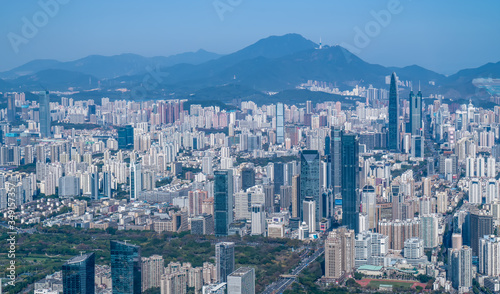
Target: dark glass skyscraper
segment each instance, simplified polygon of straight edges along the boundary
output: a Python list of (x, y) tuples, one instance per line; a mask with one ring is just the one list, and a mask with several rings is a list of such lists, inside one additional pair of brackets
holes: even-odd
[(285, 178), (284, 177), (284, 167), (283, 163), (275, 163), (273, 164), (274, 170), (274, 190), (276, 194), (280, 191), (280, 187), (285, 184), (284, 183)]
[(339, 128), (332, 128), (331, 133), (331, 146), (330, 150), (331, 158), (331, 182), (333, 190), (334, 195), (340, 194), (343, 191), (341, 190), (342, 184), (342, 143), (343, 131)]
[(249, 188), (255, 186), (255, 170), (251, 167), (246, 167), (241, 170), (242, 188), (244, 191)]
[(358, 233), (359, 229), (359, 211), (360, 201), (358, 193), (359, 185), (359, 141), (357, 135), (351, 134), (343, 135), (342, 142), (342, 220), (342, 224)]
[(233, 175), (232, 170), (220, 170), (214, 172), (214, 203), (215, 225), (215, 235), (222, 236), (228, 235), (228, 231), (229, 227), (233, 220)]
[(216, 257), (216, 263), (217, 279), (219, 283), (227, 282), (227, 276), (232, 273), (235, 269), (235, 265), (234, 250), (235, 243), (231, 242), (220, 242), (215, 245)]
[(479, 245), (480, 239), (484, 236), (493, 234), (493, 218), (491, 215), (487, 215), (482, 212), (478, 211), (470, 212), (470, 242), (473, 256), (479, 256)]
[(399, 118), (399, 99), (396, 73), (392, 73), (391, 77), (389, 97), (389, 108), (388, 113), (389, 117), (388, 134), (388, 143), (387, 145), (390, 151), (396, 152), (400, 152), (400, 141)]
[(41, 137), (50, 137), (51, 135), (51, 124), (50, 105), (49, 92), (47, 91), (43, 91), (39, 96), (39, 115), (40, 129), (40, 133)]
[(69, 260), (62, 266), (63, 286), (63, 294), (91, 294), (95, 293), (95, 253), (90, 253), (74, 257)]
[(120, 149), (124, 149), (133, 147), (134, 141), (134, 130), (132, 126), (128, 125), (118, 129), (118, 146)]
[(141, 294), (141, 264), (140, 247), (138, 246), (119, 241), (110, 241), (111, 261), (112, 293), (117, 294)]
[(412, 135), (421, 135), (422, 123), (422, 94), (420, 89), (416, 95), (411, 91), (409, 96), (410, 104), (410, 127), (409, 131), (410, 131)]
[(422, 121), (422, 94), (420, 89), (416, 95), (411, 91), (409, 96), (410, 106), (410, 115), (409, 130), (411, 133), (411, 155), (414, 157), (424, 157), (424, 141), (422, 129), (423, 128)]
[(303, 221), (303, 202), (307, 197), (311, 197), (315, 201), (316, 205), (316, 223), (319, 224), (320, 219), (321, 221), (322, 202), (320, 198), (320, 159), (319, 154), (317, 150), (303, 150), (301, 153), (301, 162), (300, 185), (300, 202), (299, 200), (301, 221)]
[(277, 102), (276, 113), (276, 144), (280, 144), (284, 143), (284, 104), (280, 102), (278, 104)]

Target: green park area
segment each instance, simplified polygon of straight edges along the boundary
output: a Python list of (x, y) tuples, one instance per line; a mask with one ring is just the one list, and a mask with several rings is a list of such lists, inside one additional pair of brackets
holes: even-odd
[[(224, 238), (218, 238), (214, 236), (201, 236), (186, 234), (164, 233), (160, 234), (149, 231), (119, 231), (114, 229), (102, 230), (87, 230), (68, 227), (58, 227), (48, 228), (38, 227), (38, 232), (31, 234), (24, 234), (18, 235), (15, 261), (17, 279), (15, 287), (8, 287), (4, 289), (5, 293), (19, 293), (35, 282), (56, 271), (60, 271), (63, 264), (70, 258), (83, 252), (96, 252), (96, 264), (109, 265), (110, 261), (109, 240), (116, 240), (126, 241), (141, 246), (141, 256), (146, 257), (156, 254), (163, 256), (166, 265), (170, 262), (189, 262), (195, 267), (201, 266), (205, 261), (214, 263), (215, 249), (215, 243), (222, 241), (236, 242), (235, 257), (236, 267), (245, 266), (255, 267), (256, 273), (256, 291), (260, 292), (269, 284), (278, 279), (279, 275), (287, 273), (301, 261), (296, 252), (292, 252), (292, 248), (298, 248), (302, 245), (299, 240), (277, 239), (258, 237), (246, 237), (232, 236)], [(7, 246), (1, 246), (0, 251), (0, 267), (5, 271), (0, 273), (0, 277), (6, 277), (6, 269), (10, 260), (7, 255)], [(8, 237), (7, 232), (3, 230), (0, 234), (0, 239), (5, 241)]]

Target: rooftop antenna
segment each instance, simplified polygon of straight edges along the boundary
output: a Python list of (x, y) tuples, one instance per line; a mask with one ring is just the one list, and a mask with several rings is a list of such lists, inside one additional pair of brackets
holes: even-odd
[(420, 79), (419, 82), (419, 93), (421, 90)]

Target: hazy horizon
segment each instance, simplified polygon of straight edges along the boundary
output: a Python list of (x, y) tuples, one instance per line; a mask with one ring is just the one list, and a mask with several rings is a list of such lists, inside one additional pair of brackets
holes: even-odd
[[(6, 71), (36, 59), (76, 60), (91, 55), (103, 55), (108, 56), (129, 53), (145, 56), (167, 56), (201, 49), (220, 54), (232, 53), (269, 36), (297, 33), (314, 42), (329, 45), (342, 45), (367, 62), (401, 67), (415, 64), (442, 74), (450, 75), (462, 69), (477, 67), (487, 63), (500, 61), (500, 40), (494, 37), (500, 28), (500, 23), (496, 16), (500, 3), (491, 1), (458, 4), (448, 0), (437, 3), (431, 1), (391, 0), (376, 3), (369, 1), (330, 1), (322, 0), (308, 6), (299, 1), (277, 1), (273, 2), (236, 0), (212, 0), (193, 5), (188, 3), (152, 1), (147, 5), (135, 2), (111, 0), (103, 3), (93, 0), (83, 3), (75, 1), (59, 0), (57, 11), (48, 17), (46, 21), (41, 17), (36, 32), (27, 36), (22, 31), (26, 20), (31, 23), (45, 11), (38, 3), (10, 2), (4, 4), (4, 11), (9, 13), (0, 18), (0, 34), (5, 42), (0, 42), (0, 53), (3, 57), (0, 71)], [(356, 37), (359, 42), (359, 30), (367, 35), (360, 46), (356, 46)], [(18, 44), (14, 47), (12, 37), (18, 37)], [(352, 51), (349, 45), (357, 49)]]

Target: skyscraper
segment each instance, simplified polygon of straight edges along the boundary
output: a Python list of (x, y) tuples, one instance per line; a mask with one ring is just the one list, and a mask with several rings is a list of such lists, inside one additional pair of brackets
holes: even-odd
[(96, 200), (98, 200), (99, 190), (99, 180), (98, 173), (96, 172), (92, 172), (90, 175), (91, 195), (91, 199)]
[(332, 173), (331, 178), (331, 182), (333, 189), (334, 195), (339, 195), (342, 191), (342, 143), (343, 131), (338, 128), (332, 128), (331, 133), (331, 146), (330, 150), (331, 154), (331, 171)]
[(142, 277), (141, 272), (141, 264), (140, 247), (138, 246), (119, 241), (110, 241), (112, 290), (114, 294), (141, 294), (141, 281)]
[(73, 257), (69, 260), (62, 266), (63, 284), (63, 294), (91, 294), (95, 293), (95, 253), (89, 253)]
[(158, 255), (154, 255), (148, 258), (142, 257), (141, 260), (141, 268), (142, 282), (141, 280), (142, 286), (142, 291), (152, 288), (156, 287), (160, 287), (161, 283), (161, 276), (163, 275), (165, 266), (164, 265), (164, 260), (162, 256)]
[(292, 216), (293, 218), (297, 218), (301, 216), (300, 207), (301, 209), (300, 200), (300, 192), (301, 194), (300, 185), (300, 175), (294, 175), (292, 179), (292, 210), (291, 208)]
[(317, 226), (319, 226), (321, 208), (320, 193), (320, 159), (319, 154), (317, 150), (303, 150), (301, 153), (301, 164), (300, 187), (300, 202), (301, 221), (304, 221), (303, 216), (303, 202), (307, 197), (311, 197), (316, 204), (316, 213), (315, 215)]
[(235, 268), (234, 249), (234, 242), (220, 242), (215, 245), (216, 261), (216, 269), (217, 281), (220, 283), (227, 282), (227, 276), (233, 272)]
[(488, 215), (481, 211), (475, 211), (470, 213), (470, 243), (472, 250), (472, 256), (479, 256), (479, 251), (480, 239), (487, 235), (493, 234), (493, 217), (490, 215)]
[(265, 216), (264, 205), (262, 204), (253, 204), (251, 207), (251, 235), (263, 235), (265, 232), (265, 224), (266, 226)]
[(422, 129), (423, 128), (422, 121), (422, 94), (419, 88), (419, 92), (415, 95), (412, 90), (409, 95), (410, 107), (410, 115), (409, 130), (411, 134), (411, 153), (413, 157), (424, 157), (424, 141)]
[(134, 143), (134, 130), (132, 126), (128, 125), (118, 129), (118, 148), (121, 149), (125, 149), (133, 147)]
[(422, 125), (422, 94), (420, 89), (416, 95), (411, 90), (409, 95), (410, 105), (410, 127), (409, 131), (410, 131), (412, 135), (421, 135)]
[(283, 163), (273, 163), (274, 169), (273, 167), (274, 175), (274, 190), (277, 195), (280, 190), (280, 188), (283, 184), (284, 186), (284, 167)]
[(40, 129), (40, 133), (41, 137), (50, 137), (51, 135), (51, 124), (50, 103), (49, 92), (45, 91), (40, 94), (39, 101), (39, 115)]
[(229, 225), (233, 222), (233, 175), (232, 170), (220, 170), (214, 172), (214, 203), (215, 225), (215, 235), (224, 236), (228, 234)]
[(500, 237), (492, 236), (485, 236), (480, 239), (479, 252), (479, 272), (486, 275), (491, 276), (500, 276)]
[(228, 293), (235, 294), (255, 294), (255, 269), (248, 267), (239, 268), (228, 276), (227, 279)]
[(7, 121), (12, 122), (15, 120), (16, 107), (15, 106), (15, 98), (13, 95), (9, 95), (11, 96), (8, 96), (7, 109)]
[(467, 246), (464, 246), (460, 249), (451, 249), (449, 252), (449, 277), (451, 281), (454, 288), (458, 290), (462, 289), (461, 293), (467, 292), (467, 291), (472, 285), (472, 252), (471, 248)]
[(329, 234), (325, 242), (325, 278), (337, 279), (340, 278), (342, 274), (351, 272), (355, 264), (355, 234), (353, 230), (349, 230), (345, 227), (340, 227), (340, 228), (332, 230)]
[(142, 177), (141, 164), (139, 163), (131, 162), (130, 169), (130, 201), (137, 200), (139, 196), (142, 191)]
[(112, 197), (111, 186), (111, 172), (107, 171), (103, 172), (103, 195), (110, 198)]
[(249, 188), (255, 186), (255, 170), (251, 167), (246, 167), (241, 170), (241, 177), (242, 185), (241, 189), (244, 191)]
[(395, 152), (400, 152), (400, 140), (399, 117), (399, 99), (396, 73), (392, 73), (391, 77), (389, 97), (389, 108), (388, 113), (389, 117), (388, 134), (388, 143), (387, 145), (389, 150)]
[(351, 229), (358, 233), (359, 227), (359, 208), (360, 204), (359, 193), (359, 143), (357, 135), (351, 134), (347, 135), (344, 135), (342, 139), (342, 212), (343, 210), (342, 219), (342, 223), (349, 229)]
[(303, 222), (304, 222), (308, 225), (309, 231), (310, 233), (314, 233), (320, 225), (316, 225), (316, 204), (312, 198), (311, 197), (307, 197), (303, 202)]
[(280, 144), (284, 143), (284, 104), (280, 102), (278, 102), (276, 108), (276, 144)]

